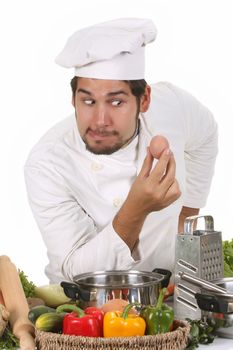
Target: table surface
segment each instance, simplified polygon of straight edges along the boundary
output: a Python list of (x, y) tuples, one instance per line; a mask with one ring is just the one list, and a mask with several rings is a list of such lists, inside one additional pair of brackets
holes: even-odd
[(212, 344), (204, 345), (199, 345), (198, 350), (233, 350), (233, 339), (229, 339), (217, 337)]

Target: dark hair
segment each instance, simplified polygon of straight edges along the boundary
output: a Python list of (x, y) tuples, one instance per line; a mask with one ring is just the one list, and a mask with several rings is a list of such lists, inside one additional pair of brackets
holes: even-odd
[[(145, 92), (145, 90), (147, 83), (144, 79), (139, 79), (141, 80), (124, 80), (129, 86), (132, 93), (136, 98), (138, 104), (140, 103), (140, 99), (143, 95)], [(73, 95), (75, 95), (75, 94), (77, 87), (78, 77), (76, 76), (74, 76), (71, 81), (70, 83), (71, 85)]]

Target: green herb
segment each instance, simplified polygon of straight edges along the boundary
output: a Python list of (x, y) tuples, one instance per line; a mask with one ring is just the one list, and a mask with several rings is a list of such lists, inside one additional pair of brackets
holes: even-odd
[(213, 342), (215, 337), (213, 334), (213, 332), (215, 328), (210, 324), (206, 321), (201, 320), (197, 320), (185, 319), (190, 323), (191, 327), (188, 343), (187, 350), (193, 350), (198, 348), (198, 344), (208, 344)]
[(224, 276), (227, 277), (233, 277), (233, 239), (228, 241), (223, 241), (223, 247), (224, 265)]
[(7, 326), (1, 338), (0, 339), (0, 349), (3, 350), (14, 350), (18, 348), (19, 348), (19, 342), (17, 338), (13, 335), (9, 327), (10, 326)]
[(35, 295), (35, 289), (36, 287), (34, 283), (28, 280), (28, 276), (26, 276), (24, 272), (20, 270), (18, 270), (19, 275), (21, 282), (26, 298), (30, 297), (34, 297)]

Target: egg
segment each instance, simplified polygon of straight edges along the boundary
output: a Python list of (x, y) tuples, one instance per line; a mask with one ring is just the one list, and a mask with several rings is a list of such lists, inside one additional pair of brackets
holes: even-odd
[[(107, 302), (101, 306), (101, 310), (105, 313), (111, 311), (120, 311), (122, 312), (124, 310), (125, 306), (129, 304), (129, 302), (125, 300), (117, 298), (116, 299), (112, 299)], [(135, 313), (135, 310), (131, 309), (130, 312), (131, 313)]]
[(167, 139), (164, 136), (160, 135), (155, 135), (151, 140), (149, 147), (149, 149), (151, 153), (154, 158), (159, 159), (161, 155), (166, 148), (169, 148), (169, 144)]

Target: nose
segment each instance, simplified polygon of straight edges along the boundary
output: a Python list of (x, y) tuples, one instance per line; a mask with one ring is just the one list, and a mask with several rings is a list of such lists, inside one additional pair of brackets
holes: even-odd
[(108, 112), (106, 108), (107, 107), (102, 106), (98, 106), (96, 109), (95, 114), (95, 122), (98, 127), (107, 126), (111, 124), (111, 120)]

